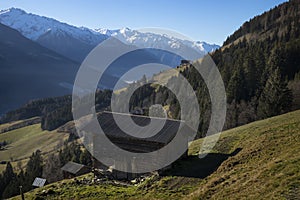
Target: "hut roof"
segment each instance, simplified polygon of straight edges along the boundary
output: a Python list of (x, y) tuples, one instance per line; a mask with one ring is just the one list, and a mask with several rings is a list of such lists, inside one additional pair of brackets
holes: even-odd
[(64, 165), (61, 169), (64, 171), (74, 174), (77, 174), (81, 169), (85, 167), (85, 165), (84, 165), (70, 161), (68, 163)]
[(46, 183), (46, 179), (41, 178), (37, 177), (36, 177), (32, 185), (36, 187), (43, 187), (45, 184)]
[[(192, 129), (182, 121), (178, 120), (159, 118), (145, 116), (120, 113), (114, 113), (119, 118), (122, 123), (122, 117), (126, 117), (130, 116), (135, 123), (140, 126), (144, 126), (150, 123), (151, 119), (154, 120), (166, 120), (166, 121), (162, 129), (155, 135), (150, 137), (144, 138), (140, 138), (134, 137), (123, 132), (116, 123), (113, 116), (112, 112), (106, 112), (106, 111), (99, 114), (98, 117), (99, 122), (102, 128), (104, 133), (111, 139), (115, 139), (117, 138), (122, 139), (135, 140), (147, 142), (153, 142), (157, 143), (166, 144), (170, 142), (174, 138), (178, 131), (180, 127), (180, 125), (187, 137), (192, 133)], [(151, 135), (152, 130), (148, 130), (149, 134), (144, 132), (139, 134), (147, 135)], [(133, 127), (132, 131), (137, 132)], [(125, 119), (123, 123), (126, 123)], [(122, 124), (125, 125), (127, 124)], [(130, 127), (129, 128), (130, 131)]]

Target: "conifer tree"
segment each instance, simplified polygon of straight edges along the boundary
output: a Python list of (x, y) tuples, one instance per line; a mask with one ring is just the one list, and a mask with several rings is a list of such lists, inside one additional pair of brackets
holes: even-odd
[(264, 118), (281, 114), (287, 111), (288, 111), (291, 106), (292, 100), (292, 94), (290, 90), (288, 89), (287, 85), (287, 81), (283, 80), (282, 76), (281, 78), (280, 70), (277, 68), (270, 76), (266, 83), (266, 84), (259, 99), (259, 101), (257, 110), (259, 118)]
[(3, 197), (3, 192), (4, 194), (5, 189), (10, 183), (11, 182), (15, 179), (16, 175), (13, 170), (13, 168), (10, 162), (8, 162), (6, 166), (6, 169), (5, 170), (0, 177), (0, 198)]
[(41, 152), (42, 151), (38, 150), (34, 153), (33, 153), (28, 162), (26, 166), (25, 180), (26, 182), (24, 187), (24, 191), (27, 191), (31, 189), (31, 186), (33, 182), (36, 177), (40, 177), (42, 176), (43, 168), (43, 161), (42, 157)]

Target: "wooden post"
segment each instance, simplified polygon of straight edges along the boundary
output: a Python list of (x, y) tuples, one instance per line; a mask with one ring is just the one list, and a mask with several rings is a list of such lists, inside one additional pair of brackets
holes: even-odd
[[(96, 171), (95, 164), (95, 159), (94, 161), (95, 157), (94, 159), (95, 151), (95, 145), (94, 147), (95, 143), (95, 133), (91, 133), (93, 134), (92, 139), (92, 143), (91, 141), (92, 145), (92, 149), (91, 154), (92, 160), (91, 158), (92, 162), (92, 166), (93, 180), (95, 180), (99, 177), (96, 177), (96, 173), (95, 169)], [(97, 119), (97, 115), (96, 113), (96, 117)]]
[(20, 190), (20, 193), (22, 200), (25, 200), (24, 195), (22, 190), (22, 186), (19, 186)]
[(96, 178), (95, 165), (94, 157), (92, 156), (91, 155), (92, 159), (92, 167), (93, 179), (95, 179)]

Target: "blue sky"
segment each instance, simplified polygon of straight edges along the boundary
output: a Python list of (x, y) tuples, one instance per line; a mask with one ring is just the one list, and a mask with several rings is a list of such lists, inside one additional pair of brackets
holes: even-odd
[(1, 0), (0, 10), (12, 7), (24, 9), (25, 11), (54, 18), (67, 23), (78, 26), (83, 26), (91, 28), (102, 28), (115, 29), (125, 27), (133, 29), (148, 27), (159, 27), (173, 30), (183, 34), (194, 40), (204, 41), (221, 45), (223, 41), (246, 21), (253, 17), (262, 13), (285, 1), (285, 0), (207, 0), (125, 0), (42, 0)]

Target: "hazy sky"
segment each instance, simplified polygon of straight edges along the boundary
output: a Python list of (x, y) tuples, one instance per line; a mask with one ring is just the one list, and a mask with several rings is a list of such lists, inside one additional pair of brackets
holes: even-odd
[(116, 29), (126, 27), (133, 29), (148, 27), (160, 27), (174, 30), (187, 36), (194, 40), (204, 41), (221, 45), (223, 41), (246, 21), (255, 16), (264, 12), (286, 0), (190, 0), (110, 0), (41, 0), (1, 0), (0, 9), (4, 9), (14, 7), (24, 9), (25, 11), (54, 18), (67, 23), (78, 26), (84, 26), (90, 28), (101, 28)]

